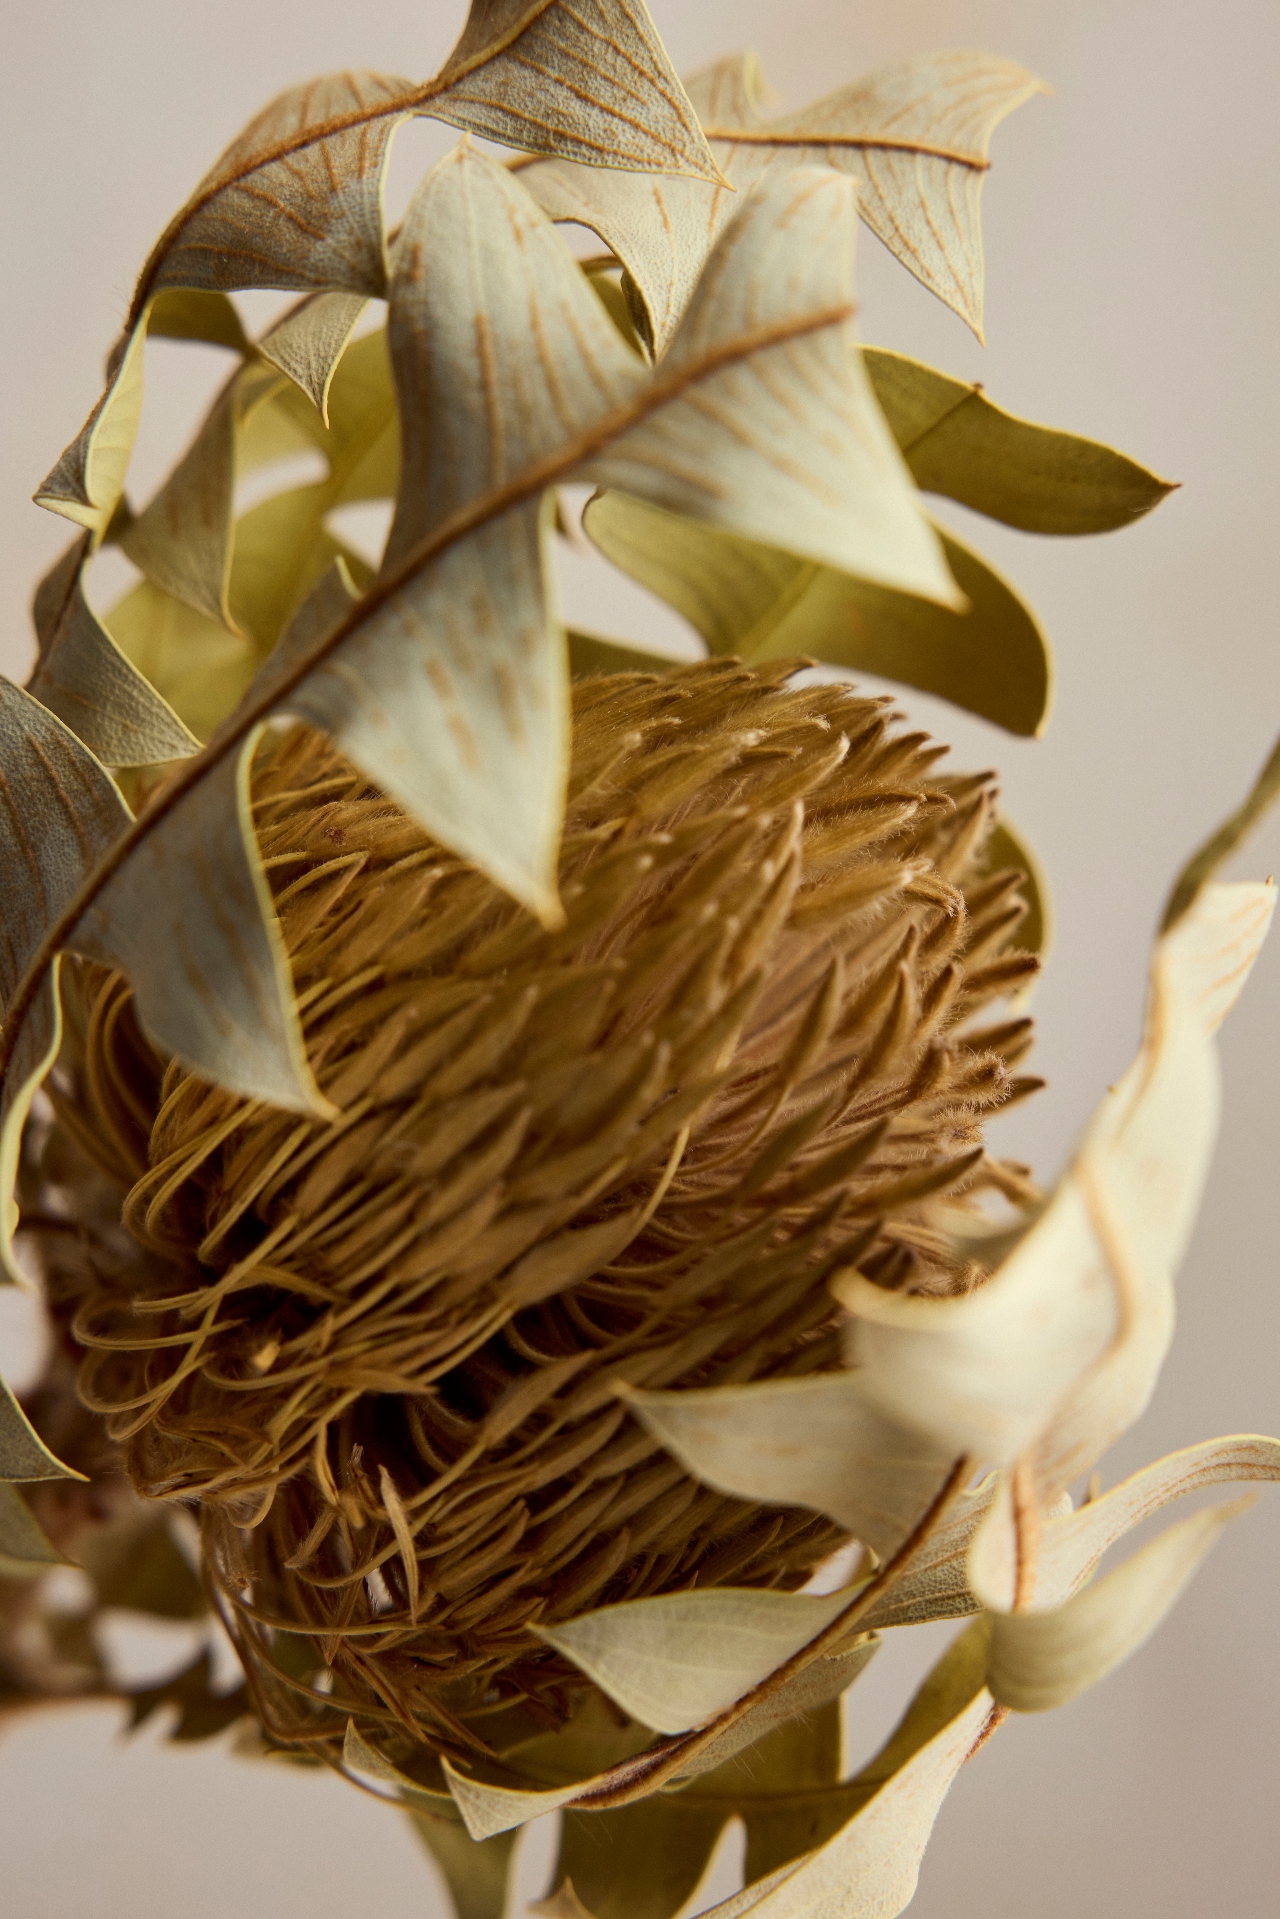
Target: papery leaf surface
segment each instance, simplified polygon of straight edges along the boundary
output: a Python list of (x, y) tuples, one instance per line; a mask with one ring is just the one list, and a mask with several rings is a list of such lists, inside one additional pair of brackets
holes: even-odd
[(691, 175), (714, 181), (719, 175), (686, 92), (675, 75), (642, 0), (473, 0), (466, 28), (432, 88), (431, 115), (507, 145), (566, 156), (590, 166)]
[(1092, 1583), (1057, 1609), (993, 1614), (988, 1684), (996, 1700), (1018, 1711), (1042, 1711), (1067, 1703), (1109, 1674), (1145, 1641), (1166, 1616), (1228, 1522), (1249, 1500), (1213, 1507), (1171, 1526), (1114, 1571)]
[(83, 590), (83, 566), (88, 544), (87, 536), (73, 548), (69, 582), (60, 604), (44, 603), (51, 618), (43, 631), (37, 609), (38, 662), (28, 687), (31, 694), (66, 724), (104, 765), (124, 767), (164, 763), (192, 754), (200, 745), (173, 710), (112, 639), (89, 605)]
[(165, 290), (152, 302), (147, 335), (224, 346), (246, 358), (254, 351), (234, 303), (223, 293), (192, 288)]
[(150, 581), (142, 580), (111, 608), (102, 621), (112, 640), (199, 741), (207, 741), (220, 723), (237, 705), (254, 677), (260, 653), (251, 637), (199, 612)]
[(900, 1766), (823, 1846), (709, 1910), (716, 1919), (740, 1919), (749, 1912), (765, 1919), (809, 1919), (809, 1915), (839, 1915), (841, 1919), (892, 1919), (908, 1905), (916, 1888), (920, 1862), (940, 1806), (955, 1776), (981, 1736), (991, 1712), (990, 1694), (980, 1690), (949, 1722)]
[(980, 384), (965, 383), (905, 355), (868, 346), (862, 350), (872, 387), (917, 484), (1021, 530), (1056, 535), (1092, 534), (1126, 526), (1158, 505), (1176, 487), (1109, 446), (1018, 418), (991, 402)]
[(88, 870), (125, 832), (132, 815), (104, 767), (65, 724), (22, 689), (0, 677), (0, 862), (7, 877), (0, 922), (0, 998), (14, 1051), (0, 1102), (0, 1186), (5, 1214), (0, 1233), (0, 1256), (11, 1279), (19, 1277), (12, 1255), (13, 1203), (11, 1199), (22, 1130), (34, 1094), (56, 1051), (61, 1030), (55, 977), (47, 973), (30, 1005), (17, 1006), (18, 988), (53, 924), (74, 897)]
[(696, 1889), (731, 1811), (730, 1807), (686, 1803), (683, 1796), (656, 1795), (633, 1804), (598, 1813), (565, 1811), (555, 1881), (561, 1885), (567, 1878), (580, 1912), (585, 1909), (593, 1919), (672, 1919)]
[(144, 310), (112, 367), (106, 389), (75, 440), (67, 447), (34, 496), (36, 503), (79, 524), (98, 536), (105, 530), (123, 494), (125, 479), (137, 434), (142, 408), (146, 314)]
[(57, 1566), (72, 1564), (51, 1543), (26, 1503), (12, 1484), (0, 1483), (0, 1579), (23, 1579), (41, 1576)]
[(328, 407), (329, 390), (338, 364), (368, 303), (364, 295), (338, 291), (311, 294), (273, 325), (257, 344), (264, 358), (290, 378), (312, 400), (326, 428), (329, 424)]
[[(708, 374), (583, 464), (578, 475), (851, 573), (953, 606), (962, 602), (852, 345), (854, 204), (850, 183), (832, 172), (803, 167), (762, 184), (727, 227), (659, 371), (658, 380), (678, 380), (681, 367), (708, 362), (734, 338), (755, 335), (758, 351)], [(832, 324), (790, 338), (791, 316), (804, 311), (829, 312)]]
[[(991, 135), (1001, 119), (1043, 86), (1016, 64), (976, 53), (916, 57), (879, 71), (791, 115), (767, 121), (758, 110), (763, 80), (754, 56), (734, 56), (695, 76), (688, 85), (724, 179), (746, 193), (768, 172), (809, 164), (838, 168), (856, 180), (860, 214), (901, 262), (981, 335), (983, 278), (979, 202)], [(732, 209), (732, 196), (700, 181), (648, 181), (547, 160), (529, 168), (528, 186), (553, 218), (577, 221), (597, 232), (621, 259), (645, 300), (657, 351), (670, 339), (708, 253)]]
[(587, 503), (583, 528), (609, 559), (681, 612), (706, 639), (711, 651), (754, 660), (809, 654), (835, 664), (893, 679), (945, 698), (1020, 735), (1039, 735), (1047, 725), (1055, 676), (1048, 641), (1030, 608), (994, 569), (943, 528), (935, 528), (953, 580), (968, 604), (960, 610), (878, 584), (678, 515), (618, 492), (603, 492)]
[(119, 541), (123, 552), (153, 584), (213, 620), (234, 626), (228, 599), (232, 563), (234, 494), (237, 477), (237, 454), (241, 423), (268, 399), (281, 380), (276, 368), (258, 363), (239, 370), (215, 402), (188, 451), (144, 511), (130, 525)]
[(362, 1737), (352, 1720), (348, 1720), (343, 1747), (343, 1767), (347, 1770), (365, 1775), (388, 1789), (386, 1796), (396, 1799), (406, 1810), (422, 1812), (433, 1817), (446, 1816), (453, 1822), (453, 1803), (448, 1792), (431, 1790), (401, 1771)]
[(1271, 886), (1206, 887), (1189, 913), (1153, 950), (1144, 1038), (1134, 1064), (1099, 1108), (1067, 1173), (1043, 1213), (989, 1282), (962, 1299), (946, 1302), (893, 1296), (855, 1276), (839, 1276), (832, 1286), (854, 1317), (847, 1344), (867, 1397), (887, 1417), (971, 1458), (1006, 1465), (1034, 1446), (1039, 1483), (1050, 1493), (1074, 1480), (1138, 1417), (1150, 1394), (1172, 1332), (1172, 1276), (1193, 1222), (1217, 1127), (1218, 1071), (1212, 1033), (1242, 985), (1270, 922), (1276, 894)]
[(574, 1662), (631, 1716), (663, 1733), (678, 1733), (702, 1724), (735, 1702), (782, 1664), (849, 1606), (855, 1594), (845, 1591), (818, 1596), (725, 1587), (665, 1595), (607, 1606), (554, 1627), (539, 1628), (539, 1635)]
[(331, 1115), (309, 1069), (294, 999), (289, 964), (254, 838), (249, 774), (262, 729), (257, 728), (194, 789), (155, 802), (163, 822), (135, 847), (80, 918), (69, 941), (77, 952), (123, 971), (132, 983), (140, 1023), (159, 1046), (204, 1076), (251, 1098), (263, 1098), (286, 1109)]

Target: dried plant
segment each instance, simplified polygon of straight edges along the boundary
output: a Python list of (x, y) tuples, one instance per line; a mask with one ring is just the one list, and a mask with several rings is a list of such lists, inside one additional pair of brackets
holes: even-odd
[[(144, 269), (101, 403), (36, 496), (81, 530), (35, 598), (39, 658), (27, 691), (1, 683), (4, 1267), (41, 1289), (57, 1343), (49, 1378), (25, 1409), (0, 1401), (2, 1703), (117, 1690), (86, 1617), (59, 1626), (41, 1609), (40, 1576), (70, 1556), (90, 1572), (96, 1601), (188, 1618), (212, 1603), (242, 1655), (246, 1688), (213, 1692), (207, 1659), (133, 1700), (134, 1721), (170, 1703), (182, 1738), (244, 1720), (239, 1743), (331, 1767), (411, 1813), (468, 1919), (498, 1919), (517, 1829), (563, 1808), (553, 1919), (670, 1919), (694, 1888), (727, 1820), (746, 1823), (746, 1886), (723, 1914), (899, 1913), (949, 1781), (1006, 1714), (1061, 1704), (1107, 1674), (1158, 1624), (1235, 1507), (1197, 1512), (1096, 1581), (1098, 1561), (1141, 1517), (1206, 1483), (1280, 1477), (1280, 1440), (1210, 1440), (1074, 1507), (1069, 1490), (1145, 1407), (1171, 1334), (1172, 1283), (1214, 1140), (1217, 1028), (1270, 922), (1274, 889), (1210, 879), (1280, 783), (1280, 759), (1180, 877), (1153, 953), (1144, 1039), (1051, 1195), (983, 1146), (984, 1120), (1039, 1083), (1018, 1073), (1047, 914), (1032, 860), (998, 810), (995, 775), (942, 772), (942, 750), (813, 660), (929, 691), (1024, 736), (1046, 725), (1053, 681), (1046, 639), (1012, 586), (924, 514), (921, 488), (1041, 534), (1103, 532), (1151, 510), (1169, 486), (1113, 449), (1013, 418), (975, 388), (852, 335), (855, 216), (980, 333), (979, 195), (994, 126), (1039, 85), (1011, 62), (964, 54), (906, 61), (783, 119), (764, 119), (756, 63), (733, 58), (681, 86), (637, 0), (476, 0), (459, 46), (432, 82), (340, 74), (285, 93), (245, 129), (169, 225)], [(564, 482), (594, 484), (582, 527), (601, 552), (689, 619), (708, 657), (684, 666), (560, 623), (553, 579)], [(175, 472), (139, 512), (124, 493), (149, 335), (221, 346), (237, 364)], [(842, 1776), (838, 1704), (891, 1628), (971, 1617), (875, 1760)], [(387, 236), (380, 189), (392, 132), (416, 113), (462, 130)], [(379, 498), (395, 511), (376, 573), (343, 541), (334, 513)], [(103, 545), (119, 546), (141, 578), (102, 621), (85, 580)], [(237, 510), (237, 486), (305, 450), (325, 475)], [(254, 343), (228, 294), (257, 286), (303, 297)], [(181, 1507), (199, 1516), (202, 1592), (167, 1523)], [(608, 252), (578, 261), (554, 223), (589, 226)]]

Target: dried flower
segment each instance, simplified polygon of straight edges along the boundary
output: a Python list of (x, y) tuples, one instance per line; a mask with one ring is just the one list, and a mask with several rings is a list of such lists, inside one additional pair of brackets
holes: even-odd
[(697, 1585), (795, 1585), (841, 1538), (830, 1523), (723, 1498), (695, 1484), (628, 1416), (614, 1385), (674, 1386), (809, 1374), (839, 1363), (829, 1275), (853, 1264), (882, 1286), (946, 1295), (982, 1277), (946, 1235), (937, 1207), (991, 1188), (1025, 1199), (1026, 1174), (983, 1158), (982, 1119), (1032, 1083), (1009, 1078), (1031, 1037), (1025, 1017), (976, 1030), (975, 1014), (1030, 978), (1037, 961), (1009, 945), (1025, 911), (1018, 872), (986, 869), (993, 780), (939, 775), (936, 746), (893, 728), (886, 706), (831, 684), (789, 689), (790, 666), (757, 673), (717, 662), (652, 678), (618, 675), (579, 682), (561, 880), (565, 924), (547, 931), (379, 794), (319, 736), (302, 728), (275, 742), (254, 773), (254, 819), (292, 963), (313, 1071), (339, 1116), (326, 1124), (233, 1096), (157, 1055), (140, 1033), (124, 977), (98, 973), (88, 985), (83, 1075), (57, 1099), (60, 1120), (129, 1187), (123, 1220), (153, 1259), (101, 1274), (76, 1318), (85, 1402), (105, 1417), (142, 1492), (201, 1498), (213, 1566), (230, 1602), (249, 1583), (240, 1631), (265, 1684), (268, 1721), (282, 1738), (307, 1734), (272, 1673), (266, 1616), (312, 1631), (350, 1702), (382, 1698), (431, 1736), (441, 1697), (525, 1696), (563, 1712), (584, 1683), (530, 1631), (603, 1603)]

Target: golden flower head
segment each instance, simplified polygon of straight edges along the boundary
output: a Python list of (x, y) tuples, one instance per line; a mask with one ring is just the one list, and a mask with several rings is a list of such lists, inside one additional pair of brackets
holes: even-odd
[(105, 1417), (144, 1493), (201, 1501), (208, 1558), (273, 1730), (305, 1739), (314, 1704), (281, 1665), (282, 1627), (315, 1636), (304, 1665), (334, 1670), (345, 1698), (457, 1749), (476, 1701), (525, 1700), (561, 1719), (587, 1684), (531, 1630), (606, 1602), (713, 1583), (795, 1586), (841, 1538), (829, 1520), (731, 1499), (693, 1481), (631, 1418), (618, 1386), (686, 1386), (805, 1374), (840, 1364), (830, 1274), (853, 1265), (883, 1286), (954, 1293), (982, 1277), (946, 1233), (944, 1212), (988, 1187), (1021, 1197), (1026, 1174), (983, 1155), (982, 1121), (1030, 1083), (1009, 1077), (1030, 1036), (1023, 1017), (976, 1030), (972, 1016), (1026, 981), (1036, 961), (1010, 944), (1024, 911), (1018, 872), (989, 870), (993, 777), (939, 775), (940, 749), (843, 685), (791, 685), (795, 661), (756, 671), (720, 662), (579, 682), (560, 880), (564, 923), (548, 931), (374, 789), (320, 735), (298, 727), (269, 744), (254, 774), (255, 823), (291, 960), (313, 1070), (338, 1116), (326, 1123), (241, 1098), (156, 1055), (140, 1031), (122, 975), (86, 972), (82, 1066), (58, 1097), (62, 1119), (123, 1182), (134, 1257), (97, 1263), (76, 1321), (85, 1401)]

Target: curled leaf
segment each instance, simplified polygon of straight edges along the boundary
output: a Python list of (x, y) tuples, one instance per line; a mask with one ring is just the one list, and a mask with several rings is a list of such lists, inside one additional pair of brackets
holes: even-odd
[(40, 1438), (4, 1382), (0, 1380), (0, 1485), (46, 1481), (57, 1478), (84, 1479), (85, 1475), (69, 1467), (55, 1457)]
[(1146, 1640), (1167, 1614), (1225, 1526), (1250, 1501), (1246, 1499), (1211, 1508), (1170, 1527), (1113, 1572), (1098, 1580), (1057, 1609), (993, 1614), (988, 1684), (997, 1701), (1017, 1711), (1043, 1711), (1069, 1702), (1110, 1673)]
[(363, 295), (337, 291), (309, 295), (280, 320), (260, 339), (259, 350), (264, 358), (287, 375), (312, 400), (326, 428), (329, 424), (328, 404), (330, 387), (338, 364), (368, 301)]

